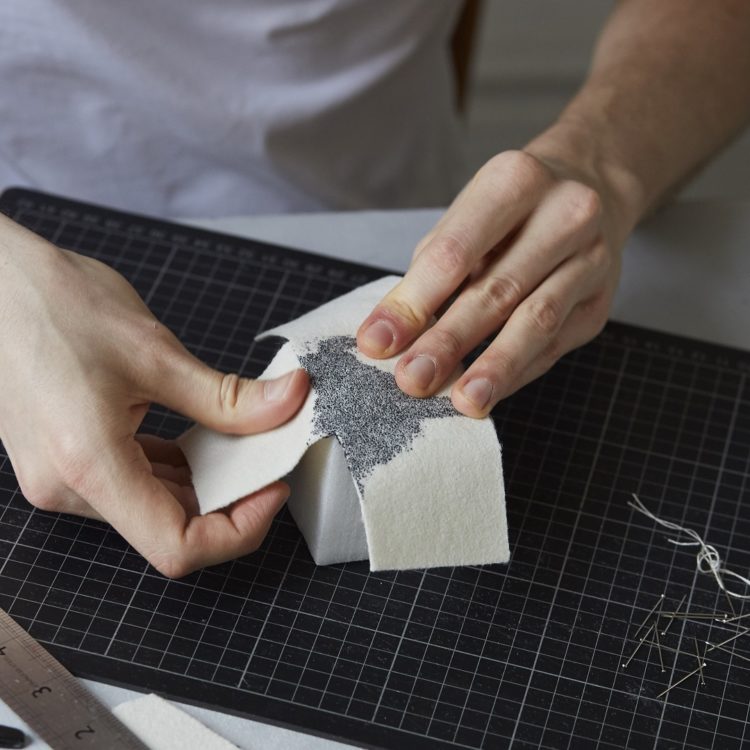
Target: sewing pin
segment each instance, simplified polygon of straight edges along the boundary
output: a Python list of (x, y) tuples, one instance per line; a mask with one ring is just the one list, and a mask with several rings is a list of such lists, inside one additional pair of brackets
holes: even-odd
[[(662, 674), (666, 671), (664, 665), (660, 641), (659, 636), (659, 632), (658, 627), (654, 627), (654, 633)], [(658, 621), (654, 624), (658, 624)]]
[(695, 648), (696, 656), (700, 672), (699, 671), (701, 685), (705, 685), (705, 681), (703, 673), (703, 660), (700, 655), (699, 650), (698, 640), (694, 637)]
[(714, 612), (715, 613), (699, 612), (662, 612), (662, 616), (672, 619), (715, 619), (724, 622), (725, 615)]
[(735, 658), (750, 662), (750, 657), (744, 656), (724, 647), (716, 645), (715, 648), (723, 652), (731, 655)]
[(626, 668), (643, 645), (650, 632), (654, 629), (654, 624), (652, 624), (640, 640), (636, 648), (626, 662), (622, 664), (622, 668)]
[(712, 644), (708, 641), (704, 642), (709, 646), (711, 646), (706, 653), (710, 652), (738, 639), (739, 638), (747, 634), (750, 630), (746, 628), (741, 632), (733, 636), (718, 644)]
[(635, 639), (646, 624), (649, 619), (654, 613), (659, 605), (663, 603), (665, 595), (662, 593), (659, 599), (652, 609), (648, 614), (644, 620), (639, 626), (635, 632), (632, 637)]
[(669, 687), (657, 696), (657, 699), (665, 695), (671, 690), (681, 684), (694, 675), (700, 671), (702, 674), (702, 669), (708, 665), (704, 661), (699, 667), (694, 670), (686, 675), (678, 681), (669, 686)]
[[(673, 616), (669, 620), (665, 628), (660, 632), (663, 637), (667, 632), (671, 626), (671, 625), (674, 620)], [(686, 595), (684, 595), (681, 600), (676, 610), (673, 614), (674, 615), (678, 614), (686, 599)]]
[(725, 619), (724, 622), (728, 623), (735, 622), (742, 619), (749, 617), (750, 617), (750, 612), (749, 612), (745, 614), (738, 615), (729, 619)]
[[(680, 653), (679, 649), (673, 648), (661, 643), (661, 648), (667, 651), (671, 652), (675, 654), (679, 654)], [(657, 646), (656, 641), (647, 640), (643, 643), (653, 646)]]
[(722, 590), (729, 605), (732, 616), (735, 617), (737, 614), (733, 604), (732, 599), (726, 589), (722, 587)]

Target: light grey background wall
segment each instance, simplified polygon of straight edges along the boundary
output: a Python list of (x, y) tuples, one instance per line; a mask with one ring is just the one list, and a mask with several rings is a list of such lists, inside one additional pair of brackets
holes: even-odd
[[(521, 146), (553, 120), (565, 102), (577, 89), (584, 77), (597, 33), (612, 6), (608, 0), (485, 0), (483, 13), (479, 21), (478, 42), (468, 98), (467, 123), (471, 164), (476, 168), (498, 151)], [(724, 152), (683, 191), (683, 196), (750, 199), (750, 131), (746, 133)]]

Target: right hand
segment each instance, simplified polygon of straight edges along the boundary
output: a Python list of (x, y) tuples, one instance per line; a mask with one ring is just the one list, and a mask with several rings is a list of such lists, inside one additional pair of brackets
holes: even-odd
[(163, 405), (221, 432), (247, 434), (270, 429), (288, 420), (302, 405), (308, 389), (308, 378), (301, 369), (273, 381), (256, 381), (218, 373), (196, 359), (151, 313), (130, 284), (114, 270), (93, 259), (59, 249), (0, 215), (0, 435), (24, 495), (37, 508), (106, 520), (161, 573), (172, 578), (249, 553), (257, 548), (286, 499), (290, 488), (282, 482), (275, 483), (220, 510), (201, 516), (184, 457), (174, 442), (136, 433), (152, 401)]

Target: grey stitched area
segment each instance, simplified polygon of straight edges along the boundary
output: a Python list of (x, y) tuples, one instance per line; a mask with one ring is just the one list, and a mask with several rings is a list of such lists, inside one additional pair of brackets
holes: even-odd
[(316, 392), (313, 425), (317, 437), (335, 435), (339, 440), (354, 478), (361, 490), (364, 479), (379, 465), (386, 464), (402, 451), (409, 450), (416, 436), (420, 433), (425, 420), (459, 415), (448, 397), (414, 398), (403, 393), (397, 386), (393, 375), (358, 360), (355, 355), (356, 341), (352, 336), (336, 336), (320, 340), (316, 349), (299, 357), (301, 365), (309, 374)]

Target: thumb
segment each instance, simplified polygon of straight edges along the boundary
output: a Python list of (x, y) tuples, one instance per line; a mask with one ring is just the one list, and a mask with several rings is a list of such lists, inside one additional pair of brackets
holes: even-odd
[[(238, 501), (225, 510), (194, 516), (186, 510), (185, 505), (152, 472), (152, 467), (138, 443), (129, 441), (124, 443), (105, 443), (86, 475), (84, 484), (76, 488), (84, 499), (160, 572), (169, 577), (181, 577), (199, 568), (239, 557), (257, 549), (267, 532), (274, 516), (288, 497), (288, 486), (280, 481)], [(188, 488), (176, 488), (186, 492)]]
[(191, 418), (210, 429), (233, 434), (248, 434), (265, 431), (284, 423), (296, 413), (304, 401), (309, 389), (309, 381), (306, 371), (298, 369), (272, 380), (257, 380), (242, 378), (235, 374), (225, 374), (210, 368), (186, 351), (166, 372), (159, 373), (158, 381), (148, 394), (149, 399)]

